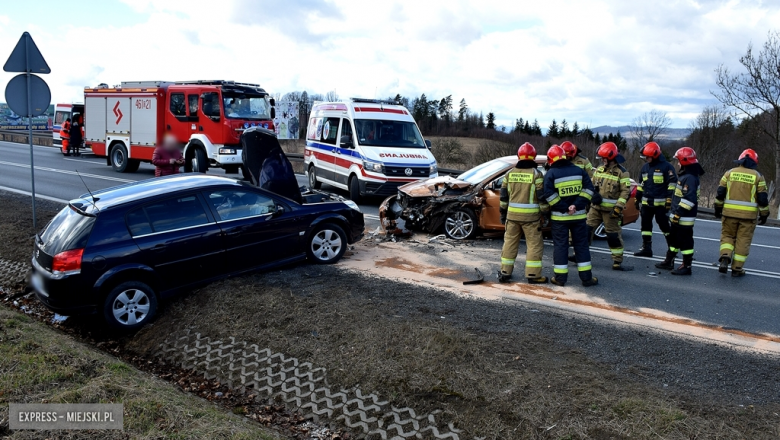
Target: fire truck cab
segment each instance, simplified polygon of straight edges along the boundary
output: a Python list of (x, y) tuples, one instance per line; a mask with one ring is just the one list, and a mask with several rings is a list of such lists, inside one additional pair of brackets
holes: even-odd
[(142, 162), (151, 162), (153, 152), (166, 133), (172, 133), (182, 145), (185, 159), (185, 172), (205, 172), (211, 167), (222, 167), (228, 173), (243, 172), (240, 136), (245, 129), (255, 126), (273, 129), (274, 102), (260, 85), (221, 81), (164, 82), (160, 81), (124, 82), (118, 87), (85, 88), (85, 140), (97, 156), (105, 156), (108, 164), (117, 172), (135, 172)]

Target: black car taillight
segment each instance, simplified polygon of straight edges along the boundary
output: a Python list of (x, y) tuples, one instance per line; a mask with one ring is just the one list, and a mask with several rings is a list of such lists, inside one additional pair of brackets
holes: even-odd
[(80, 273), (84, 249), (73, 249), (56, 254), (53, 258), (52, 265), (52, 273), (66, 275)]

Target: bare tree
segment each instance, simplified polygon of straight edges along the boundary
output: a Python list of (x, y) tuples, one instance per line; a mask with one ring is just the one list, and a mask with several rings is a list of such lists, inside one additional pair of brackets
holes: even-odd
[(672, 121), (668, 116), (666, 112), (658, 110), (652, 110), (635, 118), (629, 128), (629, 136), (631, 139), (631, 146), (638, 150), (648, 142), (655, 141), (657, 142), (661, 136), (665, 133), (670, 126)]
[(337, 91), (333, 90), (326, 93), (325, 100), (328, 102), (334, 102), (339, 101), (339, 95), (335, 92)]
[(715, 192), (723, 171), (733, 166), (732, 161), (737, 157), (740, 147), (736, 134), (736, 128), (726, 108), (714, 105), (704, 107), (695, 120), (690, 123), (689, 127), (691, 132), (686, 140), (688, 145), (696, 151), (701, 165), (708, 171), (702, 178), (701, 198), (703, 204), (708, 205), (714, 201)]
[[(754, 54), (752, 43), (748, 45), (747, 52), (738, 60), (747, 72), (733, 73), (722, 64), (716, 70), (717, 76), (716, 83), (720, 90), (712, 93), (723, 104), (734, 109), (735, 113), (756, 122), (773, 141), (775, 145), (775, 193), (771, 204), (777, 208), (780, 204), (780, 187), (777, 183), (780, 172), (780, 31), (769, 31), (767, 40), (758, 54)], [(761, 124), (761, 117), (767, 114), (771, 116), (771, 124)]]

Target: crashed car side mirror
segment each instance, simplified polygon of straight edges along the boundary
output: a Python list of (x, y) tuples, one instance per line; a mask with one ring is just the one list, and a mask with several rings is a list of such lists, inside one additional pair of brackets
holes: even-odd
[(430, 150), (432, 147), (432, 145), (431, 141), (426, 139), (425, 142), (426, 147)]

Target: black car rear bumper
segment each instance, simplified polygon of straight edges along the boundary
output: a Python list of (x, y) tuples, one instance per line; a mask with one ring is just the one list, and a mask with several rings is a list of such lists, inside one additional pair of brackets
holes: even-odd
[(97, 309), (96, 305), (87, 303), (85, 293), (81, 284), (81, 278), (80, 274), (59, 277), (55, 278), (49, 272), (44, 269), (33, 259), (33, 265), (30, 277), (30, 284), (36, 296), (41, 303), (53, 312), (68, 316), (95, 313)]

